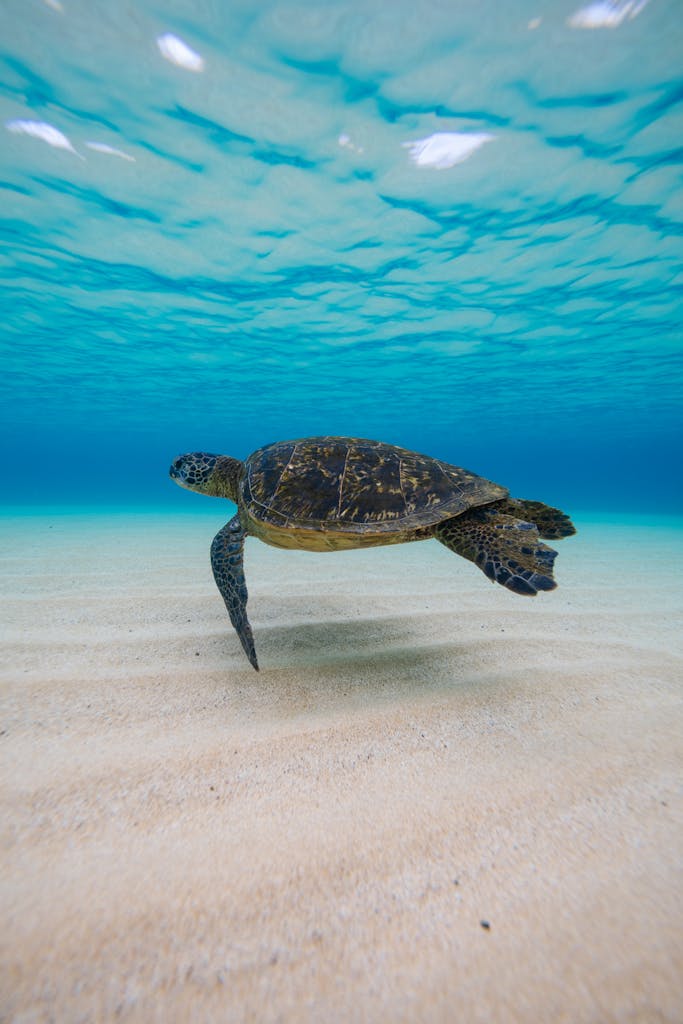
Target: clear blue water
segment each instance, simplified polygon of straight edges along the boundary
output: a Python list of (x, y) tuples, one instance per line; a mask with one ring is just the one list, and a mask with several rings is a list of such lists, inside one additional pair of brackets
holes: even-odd
[(180, 451), (202, 448), (242, 456), (271, 440), (326, 432), (376, 437), (439, 456), (505, 483), (520, 496), (539, 497), (572, 510), (675, 512), (683, 505), (681, 462), (683, 219), (681, 176), (683, 125), (683, 15), (675, 0), (594, 4), (582, 12), (580, 2), (380, 0), (103, 3), (99, 0), (4, 0), (0, 56), (2, 363), (3, 498), (9, 504), (163, 505), (183, 510), (205, 500), (172, 486), (167, 464)]

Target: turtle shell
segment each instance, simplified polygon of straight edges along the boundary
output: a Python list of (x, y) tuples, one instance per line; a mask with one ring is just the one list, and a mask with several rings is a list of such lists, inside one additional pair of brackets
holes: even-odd
[(261, 523), (284, 528), (369, 534), (401, 532), (435, 524), (472, 507), (489, 503), (507, 495), (506, 489), (462, 468), (396, 446), (365, 439), (340, 437), (311, 437), (272, 444), (259, 449), (247, 459), (240, 487), (242, 501), (249, 515)]

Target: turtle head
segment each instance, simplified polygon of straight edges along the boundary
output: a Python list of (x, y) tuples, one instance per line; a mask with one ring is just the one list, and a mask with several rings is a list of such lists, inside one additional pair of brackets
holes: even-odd
[(227, 498), (236, 502), (239, 479), (242, 471), (242, 463), (238, 460), (229, 457), (202, 452), (194, 452), (176, 457), (171, 465), (169, 475), (179, 486), (211, 496)]

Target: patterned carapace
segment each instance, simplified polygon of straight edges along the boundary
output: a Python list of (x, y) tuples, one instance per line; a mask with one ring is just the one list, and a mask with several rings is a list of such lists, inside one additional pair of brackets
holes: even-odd
[(315, 437), (276, 443), (257, 450), (246, 461), (241, 491), (245, 505), (260, 522), (280, 526), (338, 529), (354, 533), (410, 530), (434, 524), (469, 508), (507, 496), (508, 490), (466, 470), (402, 448), (366, 439), (338, 437)]

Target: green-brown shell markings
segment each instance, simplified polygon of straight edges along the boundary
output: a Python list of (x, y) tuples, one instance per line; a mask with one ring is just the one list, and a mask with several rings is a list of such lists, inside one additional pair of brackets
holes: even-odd
[(261, 522), (309, 530), (340, 528), (352, 532), (408, 530), (431, 524), (481, 502), (507, 495), (506, 490), (465, 470), (397, 447), (363, 439), (324, 437), (270, 445), (258, 450), (246, 460), (241, 495), (246, 506)]
[(247, 592), (243, 569), (243, 544), (249, 534), (277, 547), (322, 551), (391, 544), (434, 538), (479, 566), (488, 577), (516, 593), (530, 595), (554, 588), (553, 565), (556, 553), (540, 539), (558, 539), (576, 532), (568, 516), (540, 502), (509, 498), (507, 489), (460, 467), (392, 445), (366, 439), (329, 436), (278, 442), (256, 450), (244, 463), (230, 457), (196, 452), (175, 459), (169, 473), (179, 485), (210, 495), (228, 498), (237, 504), (237, 513), (214, 539), (211, 556), (214, 577), (249, 660), (258, 669), (252, 634), (246, 614)]

